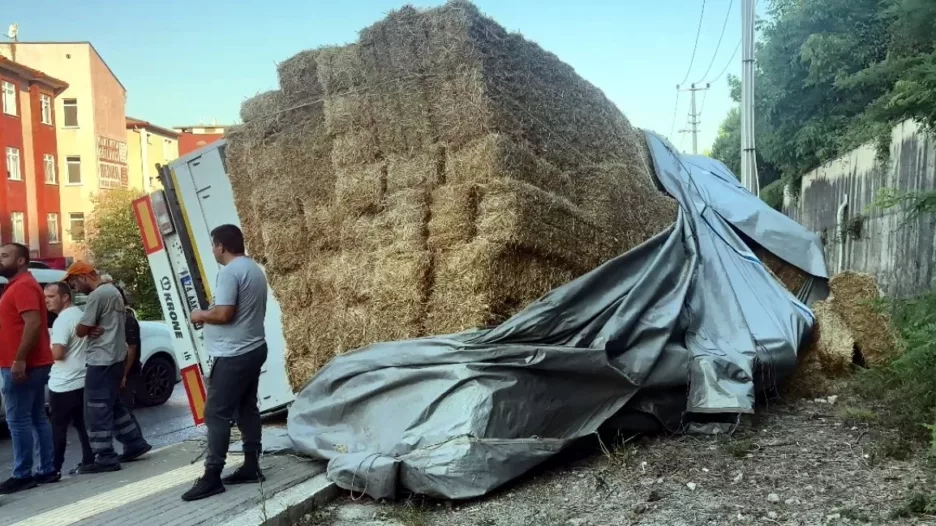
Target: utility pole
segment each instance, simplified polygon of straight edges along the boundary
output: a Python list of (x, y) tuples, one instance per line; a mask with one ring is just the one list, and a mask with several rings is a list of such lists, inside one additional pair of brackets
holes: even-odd
[(756, 150), (754, 136), (755, 121), (754, 116), (754, 61), (755, 39), (755, 0), (742, 0), (742, 87), (741, 110), (741, 184), (755, 195), (759, 195), (759, 180), (756, 163)]
[[(692, 133), (692, 149), (693, 155), (698, 155), (698, 127), (701, 122), (700, 118), (701, 114), (697, 111), (696, 96), (696, 92), (708, 90), (711, 84), (706, 84), (704, 88), (703, 87), (697, 88), (695, 83), (692, 83), (690, 88), (680, 90), (690, 92), (691, 98), (691, 104), (688, 123), (689, 128), (687, 129), (680, 130), (680, 133)], [(680, 89), (678, 85), (676, 89)]]

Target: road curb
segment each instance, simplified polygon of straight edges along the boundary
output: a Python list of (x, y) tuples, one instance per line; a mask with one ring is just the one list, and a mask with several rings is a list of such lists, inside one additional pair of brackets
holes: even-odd
[(340, 489), (333, 483), (328, 480), (324, 472), (285, 490), (280, 491), (258, 504), (245, 511), (222, 521), (226, 526), (291, 526), (316, 508), (336, 497)]

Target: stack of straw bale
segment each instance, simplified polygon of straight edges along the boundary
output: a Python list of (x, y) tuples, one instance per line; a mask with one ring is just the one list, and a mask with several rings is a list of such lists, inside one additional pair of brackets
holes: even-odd
[(678, 205), (656, 188), (645, 139), (604, 95), (553, 55), (480, 14), (472, 4), (456, 1), (428, 11), (405, 7), (361, 32), (358, 43), (303, 52), (278, 65), (280, 89), (246, 101), (240, 113), (245, 124), (229, 133), (228, 167), (249, 252), (264, 265), (283, 311), (289, 376), (296, 389), (335, 354), (374, 342), (450, 332), (499, 323), (542, 294), (641, 243), (673, 223)]

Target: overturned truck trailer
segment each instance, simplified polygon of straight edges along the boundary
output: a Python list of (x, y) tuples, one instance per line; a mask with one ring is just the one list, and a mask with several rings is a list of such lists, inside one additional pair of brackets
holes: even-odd
[[(637, 247), (549, 293), (494, 329), (377, 344), (335, 358), (300, 391), (289, 415), (288, 430), (298, 452), (329, 460), (328, 475), (341, 487), (388, 499), (402, 489), (452, 500), (480, 496), (521, 475), (576, 440), (606, 427), (646, 429), (649, 421), (671, 432), (724, 430), (742, 414), (753, 412), (757, 390), (769, 390), (794, 370), (799, 346), (816, 321), (806, 304), (827, 294), (827, 273), (818, 237), (749, 193), (720, 162), (700, 156), (681, 156), (659, 136), (646, 134), (658, 181), (679, 203), (679, 217), (671, 227)], [(785, 287), (751, 249), (753, 244), (801, 271), (805, 277), (795, 295)]]

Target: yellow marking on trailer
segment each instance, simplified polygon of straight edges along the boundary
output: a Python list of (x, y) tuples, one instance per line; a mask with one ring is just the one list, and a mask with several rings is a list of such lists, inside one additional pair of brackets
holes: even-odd
[[(212, 304), (212, 296), (211, 287), (208, 281), (203, 265), (202, 260), (191, 226), (186, 208), (183, 199), (179, 198), (178, 200), (184, 223), (195, 257), (197, 269), (201, 277), (202, 282), (208, 302)], [(179, 194), (179, 185), (175, 170), (169, 170), (178, 197)]]

